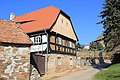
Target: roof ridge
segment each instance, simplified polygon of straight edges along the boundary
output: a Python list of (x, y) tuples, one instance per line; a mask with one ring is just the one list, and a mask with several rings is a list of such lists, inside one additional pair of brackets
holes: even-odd
[(27, 12), (28, 13), (21, 14), (15, 17), (14, 19), (17, 17), (21, 17), (25, 15), (39, 11), (41, 11), (42, 10), (50, 7), (55, 8), (61, 10), (61, 9), (56, 7), (52, 5), (49, 6), (41, 8), (31, 11)]

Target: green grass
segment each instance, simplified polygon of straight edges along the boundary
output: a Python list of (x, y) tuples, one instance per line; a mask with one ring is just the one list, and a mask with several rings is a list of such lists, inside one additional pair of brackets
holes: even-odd
[(112, 65), (106, 70), (101, 71), (96, 74), (95, 76), (95, 80), (120, 80), (120, 64), (115, 64), (113, 65)]

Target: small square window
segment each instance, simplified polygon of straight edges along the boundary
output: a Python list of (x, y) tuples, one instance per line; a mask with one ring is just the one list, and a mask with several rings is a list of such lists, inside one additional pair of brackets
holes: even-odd
[(63, 21), (65, 20), (61, 19), (61, 23), (65, 22)]
[(68, 27), (68, 23), (66, 23), (66, 27)]
[(61, 65), (61, 57), (57, 57), (57, 65)]
[(73, 65), (73, 60), (74, 59), (70, 58), (70, 65)]

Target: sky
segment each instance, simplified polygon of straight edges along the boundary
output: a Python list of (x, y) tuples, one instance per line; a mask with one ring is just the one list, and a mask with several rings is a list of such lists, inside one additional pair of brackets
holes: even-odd
[(14, 12), (16, 16), (29, 12), (42, 8), (48, 6), (52, 5), (57, 7), (59, 8), (70, 16), (75, 30), (79, 40), (80, 44), (88, 44), (97, 38), (104, 30), (101, 24), (95, 24), (98, 22), (102, 20), (99, 16), (98, 18), (99, 13), (102, 11), (102, 5), (104, 2), (104, 0), (0, 0), (0, 19), (9, 19), (10, 13), (13, 12)]

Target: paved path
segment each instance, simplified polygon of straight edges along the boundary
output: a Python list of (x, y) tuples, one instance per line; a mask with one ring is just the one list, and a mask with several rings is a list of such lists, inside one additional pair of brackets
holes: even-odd
[(93, 76), (102, 69), (103, 69), (109, 66), (111, 64), (106, 63), (104, 64), (97, 64), (92, 66), (95, 68), (91, 68), (87, 70), (76, 71), (63, 76), (55, 79), (51, 79), (54, 80), (92, 80)]
[(92, 77), (100, 70), (96, 69), (90, 68), (92, 69), (86, 70), (78, 71), (70, 73), (67, 75), (60, 77), (56, 79), (52, 79), (55, 80), (92, 80)]

